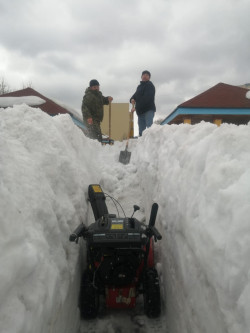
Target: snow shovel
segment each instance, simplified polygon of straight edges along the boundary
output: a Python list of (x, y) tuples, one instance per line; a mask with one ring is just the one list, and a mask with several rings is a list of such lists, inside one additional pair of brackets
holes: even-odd
[(120, 162), (124, 164), (128, 164), (130, 162), (131, 152), (128, 151), (128, 142), (130, 137), (133, 137), (133, 112), (131, 112), (130, 115), (129, 127), (129, 131), (127, 139), (125, 151), (122, 151), (120, 152), (119, 161)]
[(128, 143), (129, 139), (127, 139), (126, 146), (125, 150), (124, 151), (120, 151), (119, 162), (123, 163), (124, 164), (128, 164), (130, 162), (131, 152), (128, 151)]

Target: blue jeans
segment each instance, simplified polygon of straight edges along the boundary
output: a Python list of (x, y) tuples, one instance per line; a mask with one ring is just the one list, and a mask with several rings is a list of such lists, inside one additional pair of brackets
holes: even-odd
[(142, 132), (147, 128), (148, 128), (153, 124), (153, 120), (155, 111), (150, 110), (145, 113), (138, 115), (138, 120), (139, 132), (139, 136), (142, 136)]

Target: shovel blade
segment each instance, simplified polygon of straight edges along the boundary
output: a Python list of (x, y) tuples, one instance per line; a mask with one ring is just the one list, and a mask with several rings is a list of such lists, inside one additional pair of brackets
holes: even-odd
[(128, 164), (130, 162), (131, 152), (130, 152), (126, 150), (124, 151), (120, 151), (119, 162), (123, 163), (124, 164)]

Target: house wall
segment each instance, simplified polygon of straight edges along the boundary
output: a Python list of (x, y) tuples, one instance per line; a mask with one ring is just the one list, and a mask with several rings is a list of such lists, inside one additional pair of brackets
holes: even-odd
[[(130, 135), (130, 120), (129, 103), (111, 103), (111, 127), (110, 125), (111, 133), (111, 139), (115, 140), (116, 141), (122, 141), (128, 138), (128, 135)], [(101, 122), (101, 127), (102, 133), (109, 136), (109, 106), (105, 104), (104, 109), (104, 118), (102, 124)]]
[(223, 123), (230, 123), (238, 125), (243, 124), (247, 124), (250, 120), (250, 108), (190, 108), (183, 108), (179, 107), (166, 118), (160, 125), (171, 124), (178, 124), (185, 123), (196, 124), (202, 121), (217, 123), (219, 126), (218, 120), (220, 120), (220, 124)]

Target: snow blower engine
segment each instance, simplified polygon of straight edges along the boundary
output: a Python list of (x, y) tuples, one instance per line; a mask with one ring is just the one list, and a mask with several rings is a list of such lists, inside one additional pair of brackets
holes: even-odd
[(102, 294), (105, 298), (105, 302), (106, 308), (114, 308), (119, 309), (134, 308), (136, 305), (136, 297), (143, 293), (144, 303), (144, 310), (146, 315), (153, 318), (159, 316), (161, 311), (161, 305), (159, 279), (157, 271), (154, 266), (154, 242), (162, 238), (155, 226), (155, 222), (159, 204), (153, 203), (149, 223), (148, 226), (134, 218), (133, 219), (134, 212), (141, 208), (135, 205), (133, 214), (130, 218), (124, 217), (125, 218), (118, 217), (114, 214), (109, 214), (105, 201), (106, 197), (100, 185), (96, 184), (91, 184), (88, 189), (89, 200), (91, 204), (95, 219), (95, 222), (87, 226), (82, 223), (76, 229), (69, 237), (70, 241), (78, 243), (79, 236), (83, 238), (86, 242), (87, 250), (87, 266), (82, 276), (79, 297), (79, 306), (81, 317), (85, 319), (95, 318), (98, 313), (99, 299)]

